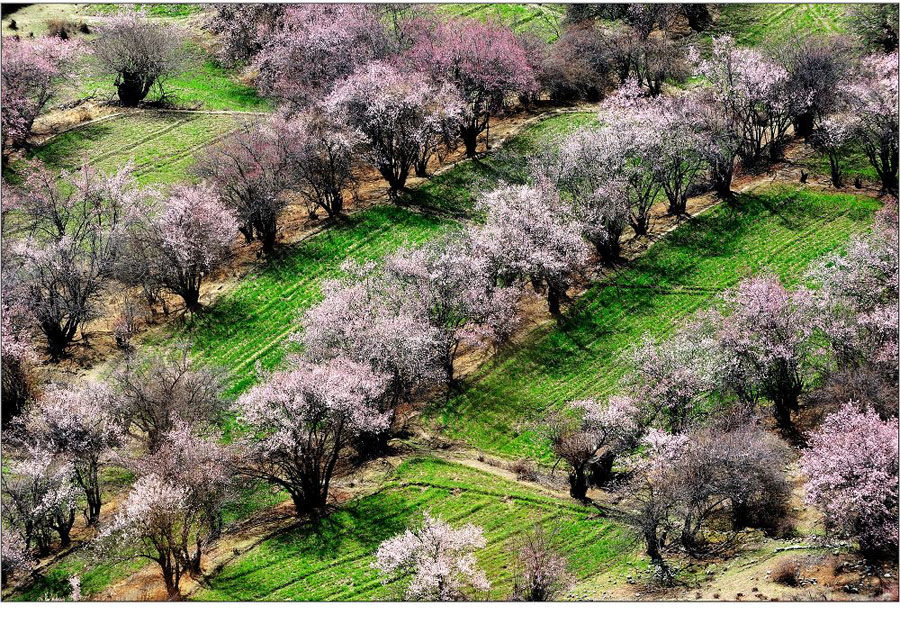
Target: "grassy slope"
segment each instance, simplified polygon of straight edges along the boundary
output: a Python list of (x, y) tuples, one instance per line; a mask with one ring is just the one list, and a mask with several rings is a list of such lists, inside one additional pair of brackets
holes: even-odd
[(201, 362), (223, 367), (230, 375), (232, 393), (238, 394), (256, 380), (255, 363), (258, 358), (266, 369), (281, 362), (287, 337), (295, 328), (298, 315), (319, 298), (321, 281), (338, 276), (341, 263), (348, 258), (363, 260), (380, 258), (401, 245), (419, 243), (457, 225), (446, 216), (464, 216), (471, 213), (476, 189), (502, 181), (523, 181), (523, 156), (551, 138), (594, 120), (591, 114), (572, 114), (549, 119), (530, 128), (494, 155), (475, 162), (466, 162), (434, 178), (407, 197), (404, 202), (416, 212), (393, 206), (380, 206), (350, 217), (346, 225), (331, 229), (298, 245), (280, 250), (279, 256), (248, 277), (185, 328), (177, 332), (176, 337), (189, 337), (194, 343), (194, 355)]
[(304, 526), (276, 536), (227, 565), (196, 598), (203, 600), (340, 600), (400, 599), (402, 590), (398, 582), (383, 586), (371, 564), (379, 544), (420, 520), (425, 509), (456, 526), (469, 522), (484, 528), (487, 545), (477, 556), (493, 586), (488, 597), (499, 601), (508, 597), (512, 587), (512, 566), (517, 538), (537, 521), (559, 531), (559, 542), (574, 574), (580, 581), (615, 567), (630, 571), (639, 565), (633, 543), (623, 527), (597, 517), (592, 508), (545, 496), (518, 483), (506, 482), (484, 472), (429, 458), (404, 462), (378, 492), (355, 500), (331, 515), (318, 527)]
[(490, 3), (466, 4), (446, 3), (437, 6), (437, 11), (444, 15), (479, 19), (483, 21), (490, 19), (506, 25), (516, 32), (532, 31), (539, 36), (549, 41), (556, 40), (564, 12), (564, 5), (528, 3), (494, 4)]
[(720, 16), (715, 29), (718, 34), (731, 33), (740, 45), (756, 46), (767, 40), (777, 40), (785, 38), (794, 32), (811, 33), (841, 33), (845, 31), (843, 20), (847, 5), (827, 3), (815, 4), (742, 4), (718, 4)]
[(85, 161), (105, 171), (111, 171), (133, 159), (138, 179), (143, 183), (173, 183), (189, 179), (188, 169), (193, 162), (195, 153), (216, 141), (239, 125), (246, 117), (231, 115), (214, 115), (183, 113), (143, 112), (102, 121), (63, 133), (45, 145), (34, 150), (34, 155), (52, 167), (72, 169), (79, 167)]
[[(230, 71), (224, 68), (210, 55), (194, 42), (189, 41), (184, 44), (183, 69), (165, 81), (165, 93), (175, 107), (204, 110), (259, 111), (272, 111), (272, 104), (258, 94), (255, 88), (236, 81)], [(81, 58), (74, 70), (78, 78), (71, 89), (63, 89), (57, 100), (63, 101), (94, 96), (111, 100), (116, 100), (115, 75), (102, 73), (95, 65), (91, 57), (87, 55)], [(148, 103), (159, 99), (159, 92), (155, 87), (147, 98)]]
[(534, 455), (546, 458), (547, 448), (526, 425), (550, 410), (576, 398), (607, 395), (618, 390), (627, 368), (622, 356), (646, 333), (663, 337), (695, 311), (712, 303), (717, 293), (736, 284), (744, 275), (769, 269), (790, 285), (798, 283), (810, 261), (841, 246), (851, 234), (864, 228), (878, 204), (875, 200), (852, 196), (780, 189), (741, 198), (734, 217), (722, 205), (682, 226), (623, 271), (610, 283), (597, 284), (581, 297), (563, 325), (538, 329), (509, 355), (494, 358), (475, 373), (465, 388), (445, 406), (435, 406), (427, 412), (451, 436), (465, 440), (478, 448), (507, 456)]

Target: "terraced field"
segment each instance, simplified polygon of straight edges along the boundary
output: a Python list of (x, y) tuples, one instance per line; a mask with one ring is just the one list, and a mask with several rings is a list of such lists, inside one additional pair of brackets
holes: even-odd
[(717, 295), (749, 274), (769, 270), (790, 286), (801, 281), (809, 262), (843, 245), (853, 232), (864, 230), (880, 203), (870, 198), (778, 188), (756, 195), (740, 196), (733, 211), (721, 205), (679, 227), (631, 266), (594, 286), (580, 298), (562, 325), (537, 329), (514, 353), (486, 362), (446, 405), (434, 405), (425, 415), (451, 436), (462, 439), (480, 449), (506, 456), (530, 456), (548, 460), (548, 448), (530, 426), (546, 412), (576, 398), (608, 395), (619, 390), (628, 368), (623, 356), (645, 333), (664, 337), (696, 310), (711, 304)]
[(288, 335), (297, 328), (295, 321), (300, 312), (319, 299), (322, 280), (339, 276), (339, 268), (344, 259), (371, 260), (381, 258), (405, 243), (412, 244), (420, 243), (450, 226), (449, 222), (388, 205), (377, 207), (350, 218), (344, 226), (328, 230), (293, 248), (283, 250), (278, 257), (268, 262), (265, 267), (243, 279), (235, 289), (198, 317), (178, 335), (190, 337), (194, 345), (194, 357), (205, 363), (224, 368), (230, 374), (231, 392), (236, 396), (256, 380), (255, 366), (258, 359), (264, 369), (270, 369), (282, 360)]
[(251, 118), (249, 116), (145, 111), (140, 113), (126, 114), (71, 130), (58, 136), (35, 151), (35, 156), (50, 166), (69, 169), (80, 167), (85, 162), (106, 171), (111, 171), (133, 159), (138, 179), (142, 184), (172, 183), (191, 179), (188, 171), (197, 152), (212, 144)]
[(505, 24), (516, 32), (531, 31), (550, 42), (558, 37), (561, 28), (560, 24), (566, 8), (562, 5), (531, 3), (516, 4), (489, 3), (479, 4), (441, 4), (437, 9), (441, 14), (478, 19), (485, 21), (489, 19)]
[(433, 179), (408, 196), (403, 202), (406, 207), (379, 206), (350, 217), (345, 225), (328, 230), (294, 247), (281, 250), (280, 255), (249, 276), (186, 327), (176, 332), (175, 338), (189, 338), (193, 341), (195, 358), (205, 363), (224, 368), (230, 376), (231, 393), (238, 395), (256, 380), (256, 360), (267, 370), (282, 361), (287, 336), (297, 328), (296, 319), (302, 311), (319, 299), (322, 280), (339, 276), (339, 267), (345, 259), (376, 260), (405, 244), (418, 244), (459, 224), (451, 217), (465, 217), (471, 214), (476, 190), (503, 181), (523, 181), (526, 169), (522, 159), (539, 145), (596, 119), (594, 114), (570, 114), (548, 119), (533, 126), (505, 145), (496, 155), (473, 162), (466, 162)]
[(724, 4), (717, 7), (720, 13), (715, 30), (720, 34), (731, 33), (740, 45), (754, 46), (767, 41), (776, 41), (785, 38), (795, 32), (810, 33), (841, 33), (846, 31), (846, 22), (843, 18), (846, 11), (846, 5), (829, 3), (783, 4)]
[(487, 545), (477, 556), (493, 586), (485, 599), (506, 599), (511, 591), (516, 539), (536, 523), (559, 531), (559, 545), (569, 561), (571, 571), (581, 582), (614, 569), (626, 575), (639, 567), (641, 560), (627, 528), (597, 516), (596, 510), (561, 499), (552, 498), (522, 484), (503, 481), (485, 472), (427, 458), (408, 461), (398, 467), (390, 481), (374, 494), (355, 499), (315, 526), (305, 525), (273, 537), (224, 567), (194, 598), (202, 600), (372, 600), (401, 598), (399, 583), (383, 585), (371, 565), (379, 543), (420, 520), (425, 509), (456, 526), (470, 522), (484, 529)]

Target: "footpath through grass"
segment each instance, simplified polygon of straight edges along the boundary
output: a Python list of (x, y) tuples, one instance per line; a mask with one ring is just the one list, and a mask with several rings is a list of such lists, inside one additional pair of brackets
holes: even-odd
[(798, 284), (810, 262), (844, 245), (852, 233), (864, 230), (880, 203), (870, 198), (777, 187), (755, 195), (738, 196), (733, 211), (721, 205), (679, 227), (615, 277), (594, 286), (578, 300), (563, 324), (540, 327), (512, 352), (492, 358), (467, 380), (459, 393), (446, 404), (435, 405), (425, 412), (427, 417), (446, 434), (465, 441), (479, 449), (505, 456), (534, 456), (545, 460), (550, 457), (546, 443), (534, 432), (533, 423), (570, 400), (607, 395), (619, 391), (628, 367), (624, 355), (647, 333), (656, 337), (666, 336), (698, 309), (711, 305), (720, 292), (737, 284), (742, 277), (767, 270), (779, 276), (789, 287)]
[(354, 500), (313, 526), (306, 524), (271, 538), (227, 565), (194, 597), (201, 600), (249, 601), (254, 600), (394, 600), (402, 598), (402, 583), (383, 585), (371, 565), (379, 544), (421, 520), (425, 509), (457, 527), (470, 522), (483, 528), (487, 544), (477, 557), (493, 587), (484, 599), (505, 600), (511, 594), (514, 559), (520, 537), (538, 522), (549, 530), (557, 530), (561, 550), (568, 559), (571, 572), (581, 581), (617, 568), (625, 575), (637, 569), (641, 561), (629, 529), (597, 516), (595, 509), (541, 494), (536, 490), (475, 469), (426, 458), (404, 462), (379, 492)]
[(233, 289), (184, 327), (174, 329), (174, 338), (187, 338), (193, 341), (196, 361), (223, 368), (229, 375), (230, 394), (237, 396), (257, 380), (256, 365), (257, 359), (264, 369), (270, 369), (282, 362), (289, 334), (298, 328), (297, 320), (300, 313), (319, 300), (322, 281), (340, 276), (340, 265), (347, 259), (378, 260), (403, 245), (419, 244), (461, 225), (450, 217), (463, 218), (471, 215), (478, 190), (504, 181), (523, 182), (526, 176), (525, 157), (550, 139), (594, 120), (595, 115), (573, 114), (548, 119), (530, 127), (495, 154), (476, 161), (463, 162), (444, 174), (437, 176), (409, 195), (402, 203), (411, 209), (389, 205), (378, 206), (349, 217), (344, 225), (330, 228), (297, 245), (279, 249), (277, 256), (246, 277)]

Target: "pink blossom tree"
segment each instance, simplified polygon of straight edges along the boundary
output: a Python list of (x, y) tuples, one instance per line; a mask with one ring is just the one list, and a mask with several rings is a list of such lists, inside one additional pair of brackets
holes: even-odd
[(294, 143), (289, 134), (280, 132), (277, 123), (260, 123), (246, 125), (213, 146), (198, 157), (194, 170), (199, 176), (212, 184), (219, 196), (221, 203), (237, 213), (239, 224), (238, 228), (249, 245), (255, 238), (261, 241), (263, 252), (270, 253), (274, 249), (280, 216), (288, 204), (288, 192), (292, 187), (293, 150), (300, 146)]
[(259, 72), (257, 80), (264, 94), (273, 95), (297, 107), (306, 105), (328, 92), (335, 83), (347, 77), (369, 62), (385, 58), (389, 48), (388, 32), (376, 6), (361, 4), (308, 4), (285, 7), (277, 19), (275, 26), (263, 40), (262, 48), (253, 60)]
[(629, 397), (613, 396), (604, 401), (584, 400), (570, 403), (568, 414), (560, 414), (549, 423), (548, 436), (559, 459), (566, 462), (570, 469), (570, 495), (576, 499), (584, 501), (589, 484), (604, 486), (610, 478), (613, 465), (617, 455), (632, 448), (638, 441), (644, 428), (642, 413), (637, 403)]
[(598, 140), (609, 149), (610, 177), (620, 183), (629, 209), (629, 223), (637, 236), (644, 236), (650, 231), (651, 209), (662, 189), (659, 170), (661, 144), (659, 135), (648, 122), (646, 105), (637, 83), (631, 80), (603, 105), (600, 115), (602, 127), (595, 132), (606, 136)]
[(62, 40), (56, 37), (45, 37), (23, 40), (16, 37), (4, 37), (2, 62), (0, 62), (0, 80), (2, 84), (2, 112), (0, 118), (3, 128), (3, 141), (16, 146), (23, 146), (27, 141), (36, 118), (42, 113), (53, 96), (64, 74), (67, 62), (80, 47), (76, 42)]
[(290, 174), (292, 181), (292, 189), (305, 200), (311, 218), (315, 218), (320, 207), (331, 218), (342, 215), (345, 191), (355, 192), (357, 181), (356, 171), (362, 139), (359, 134), (316, 109), (311, 109), (293, 118), (279, 123), (278, 131), (287, 135), (292, 144), (290, 155)]
[(863, 410), (856, 404), (848, 403), (827, 417), (821, 428), (810, 436), (809, 448), (803, 451), (801, 459), (802, 470), (807, 479), (807, 500), (823, 512), (827, 529), (841, 535), (855, 537), (866, 554), (896, 554), (898, 539), (897, 519), (898, 509), (898, 427), (896, 417), (884, 422), (871, 408)]
[(368, 366), (341, 358), (319, 364), (297, 361), (293, 370), (274, 373), (239, 399), (241, 414), (240, 420), (249, 433), (245, 441), (246, 452), (241, 470), (250, 476), (264, 480), (282, 488), (291, 496), (298, 514), (321, 511), (326, 504), (331, 481), (338, 459), (355, 436), (361, 433), (378, 433), (389, 425), (389, 414), (380, 409), (379, 404), (384, 393), (387, 379), (371, 370)]
[(57, 459), (70, 466), (77, 485), (83, 490), (87, 505), (86, 517), (89, 525), (98, 522), (102, 501), (101, 470), (111, 460), (111, 452), (123, 442), (124, 432), (112, 413), (110, 392), (108, 386), (92, 383), (77, 387), (56, 386), (44, 392), (39, 402), (33, 405), (24, 418), (24, 426), (28, 440), (47, 450)]
[(816, 326), (822, 330), (830, 346), (834, 361), (828, 373), (829, 380), (828, 389), (838, 401), (854, 400), (871, 404), (881, 413), (895, 413), (897, 404), (897, 346), (898, 342), (897, 317), (898, 298), (897, 217), (896, 201), (889, 201), (877, 215), (870, 233), (854, 236), (843, 251), (826, 256), (811, 271), (811, 277), (823, 286), (816, 291)]
[(807, 385), (812, 369), (812, 360), (815, 350), (812, 319), (813, 307), (810, 292), (804, 289), (788, 292), (775, 277), (762, 276), (745, 279), (733, 290), (726, 294), (724, 310), (725, 314), (720, 326), (719, 343), (723, 359), (721, 370), (726, 386), (736, 393), (741, 400), (751, 403), (762, 397), (772, 402), (776, 421), (782, 429), (791, 429), (791, 414), (799, 408), (798, 399)]
[(108, 176), (86, 166), (76, 173), (63, 174), (62, 179), (45, 167), (37, 166), (29, 171), (18, 206), (26, 218), (26, 236), (13, 244), (12, 262), (16, 276), (16, 295), (46, 339), (51, 358), (57, 360), (64, 355), (75, 334), (95, 313), (98, 300), (113, 273), (115, 259), (130, 215), (138, 212), (146, 204), (146, 193), (138, 188), (132, 174), (132, 167), (128, 165)]
[(18, 530), (9, 527), (4, 529), (0, 538), (0, 565), (2, 565), (2, 583), (5, 587), (14, 573), (21, 572), (27, 572), (33, 567), (34, 561), (26, 547), (25, 541)]
[(829, 162), (832, 185), (836, 188), (841, 188), (844, 183), (844, 161), (854, 145), (856, 136), (858, 121), (854, 116), (846, 115), (832, 115), (821, 120), (809, 134), (809, 141), (815, 148), (826, 155)]
[(7, 526), (19, 531), (25, 541), (26, 548), (37, 547), (39, 556), (45, 556), (50, 553), (55, 533), (59, 538), (61, 548), (65, 548), (71, 544), (70, 534), (78, 505), (78, 489), (74, 482), (71, 466), (63, 462), (59, 462), (50, 451), (39, 446), (29, 446), (24, 449), (24, 455), (21, 460), (10, 463), (8, 472), (2, 480), (3, 503), (2, 512)]
[(650, 429), (643, 438), (645, 453), (629, 461), (630, 473), (628, 485), (628, 494), (633, 512), (632, 521), (637, 528), (645, 544), (645, 550), (656, 570), (657, 577), (664, 582), (671, 581), (671, 573), (663, 557), (663, 549), (668, 532), (676, 528), (672, 520), (678, 505), (677, 485), (673, 477), (672, 466), (689, 440), (686, 435), (673, 435), (657, 429)]
[(718, 371), (718, 355), (715, 337), (698, 322), (678, 332), (669, 339), (657, 342), (645, 335), (642, 344), (635, 349), (631, 355), (634, 371), (631, 382), (639, 404), (651, 420), (677, 434), (689, 430), (704, 414), (706, 401), (716, 386), (716, 375)]
[(730, 35), (713, 39), (712, 56), (700, 65), (700, 71), (708, 78), (740, 140), (739, 151), (742, 160), (747, 164), (754, 164), (762, 157), (764, 148), (768, 149), (770, 158), (775, 159), (780, 155), (796, 106), (793, 98), (797, 95), (788, 88), (789, 75), (783, 67), (765, 57), (759, 50), (737, 47)]
[(510, 29), (498, 24), (459, 19), (439, 22), (431, 31), (426, 31), (417, 43), (406, 53), (406, 60), (413, 67), (432, 76), (435, 82), (453, 84), (456, 88), (466, 106), (458, 124), (458, 131), (464, 143), (468, 157), (475, 157), (478, 137), (489, 128), (490, 117), (501, 109), (507, 95), (531, 93), (536, 87), (535, 78), (525, 52)]
[(540, 523), (535, 523), (534, 527), (522, 537), (517, 557), (515, 582), (512, 599), (533, 602), (541, 602), (554, 600), (573, 584), (574, 580), (565, 557), (560, 553), (559, 540), (556, 530), (547, 531)]
[(373, 566), (385, 577), (383, 582), (404, 577), (411, 577), (405, 592), (405, 599), (410, 600), (451, 601), (465, 599), (467, 590), (486, 591), (491, 587), (484, 573), (478, 566), (475, 552), (486, 545), (482, 529), (471, 524), (455, 529), (439, 518), (434, 517), (426, 511), (423, 525), (414, 529), (408, 529), (403, 533), (384, 542), (379, 546)]
[(544, 178), (555, 186), (572, 201), (574, 217), (582, 227), (585, 239), (591, 243), (604, 261), (610, 262), (618, 258), (620, 250), (620, 239), (629, 217), (629, 204), (624, 184), (617, 176), (620, 163), (613, 160), (619, 149), (618, 137), (610, 132), (587, 129), (575, 132), (564, 141), (557, 151), (536, 161), (536, 177)]
[(188, 424), (182, 423), (164, 435), (164, 442), (155, 453), (124, 462), (139, 476), (111, 522), (102, 529), (95, 541), (97, 551), (113, 560), (147, 559), (159, 565), (169, 599), (179, 599), (181, 578), (187, 574), (195, 575), (202, 572), (202, 553), (221, 531), (221, 509), (230, 485), (230, 453), (222, 446), (194, 434)]
[(424, 74), (404, 72), (382, 62), (376, 62), (366, 65), (337, 85), (322, 104), (326, 112), (360, 133), (365, 143), (364, 155), (388, 182), (392, 195), (404, 189), (410, 169), (418, 162), (423, 144), (431, 140), (432, 135), (439, 136), (446, 119), (455, 115), (457, 108), (442, 92), (430, 85)]
[(528, 280), (537, 291), (546, 288), (549, 311), (556, 316), (560, 313), (560, 304), (576, 273), (587, 262), (587, 250), (581, 235), (581, 226), (571, 218), (571, 207), (563, 203), (555, 190), (546, 187), (514, 186), (503, 186), (480, 198), (479, 206), (487, 214), (485, 223), (476, 236), (476, 245), (488, 260), (490, 273), (497, 283), (512, 285)]
[(704, 132), (704, 123), (697, 115), (696, 99), (691, 94), (658, 99), (646, 104), (646, 122), (652, 132), (657, 132), (659, 144), (657, 167), (659, 181), (669, 203), (668, 212), (674, 215), (682, 215), (686, 213), (686, 204), (694, 183), (705, 170), (708, 162), (707, 155), (711, 149), (708, 144), (713, 140)]
[(845, 83), (843, 90), (851, 111), (857, 116), (859, 121), (856, 127), (859, 143), (868, 160), (878, 174), (884, 191), (896, 196), (898, 187), (898, 163), (900, 151), (898, 147), (898, 121), (896, 113), (898, 102), (898, 54), (873, 55), (863, 61), (860, 76)]
[(490, 260), (478, 252), (470, 238), (463, 236), (445, 238), (414, 249), (403, 249), (387, 258), (384, 269), (385, 281), (383, 287), (407, 309), (434, 329), (437, 340), (438, 361), (449, 382), (453, 382), (454, 359), (460, 344), (465, 341), (481, 343), (490, 341), (501, 342), (511, 334), (517, 319), (515, 306), (520, 292), (515, 286), (499, 286), (492, 276)]
[(231, 247), (238, 234), (238, 223), (232, 211), (222, 203), (214, 189), (206, 184), (194, 185), (176, 185), (170, 191), (158, 213), (145, 219), (142, 228), (132, 228), (132, 232), (147, 249), (136, 258), (140, 261), (149, 260), (146, 270), (150, 278), (167, 290), (181, 297), (189, 310), (199, 310), (199, 297), (203, 279), (219, 268), (231, 256)]
[(840, 366), (857, 366), (866, 361), (882, 361), (889, 366), (896, 366), (897, 331), (890, 320), (896, 309), (900, 293), (898, 289), (898, 269), (896, 201), (889, 201), (876, 216), (875, 223), (868, 234), (854, 236), (844, 251), (827, 255), (812, 269), (811, 274), (821, 285), (820, 301), (825, 313), (821, 322), (836, 354)]
[(326, 282), (323, 286), (324, 298), (321, 302), (307, 311), (301, 321), (302, 329), (291, 338), (302, 346), (306, 357), (318, 363), (339, 357), (369, 364), (373, 370), (388, 377), (388, 403), (393, 407), (418, 387), (430, 385), (443, 377), (439, 362), (440, 337), (437, 330), (415, 310), (394, 299), (382, 286), (380, 278), (371, 274), (352, 275), (349, 279)]

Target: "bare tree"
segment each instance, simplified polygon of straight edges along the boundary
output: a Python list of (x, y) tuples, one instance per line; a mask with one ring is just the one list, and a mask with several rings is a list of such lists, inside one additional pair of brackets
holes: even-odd
[(115, 83), (121, 103), (126, 106), (136, 106), (145, 99), (155, 84), (162, 93), (164, 81), (179, 69), (179, 60), (183, 45), (183, 36), (177, 28), (171, 25), (148, 20), (142, 11), (123, 11), (110, 18), (100, 29), (99, 37), (94, 43), (94, 49), (104, 71), (117, 75)]
[(559, 552), (559, 533), (558, 528), (547, 530), (539, 523), (535, 523), (532, 529), (522, 536), (516, 561), (513, 599), (532, 602), (552, 601), (572, 585), (574, 579), (568, 570), (568, 562)]
[(222, 380), (218, 373), (208, 368), (192, 366), (189, 357), (190, 345), (183, 345), (171, 353), (154, 353), (138, 359), (129, 358), (121, 370), (114, 374), (113, 385), (115, 401), (113, 409), (117, 416), (126, 427), (134, 426), (146, 436), (146, 443), (151, 453), (158, 450), (164, 435), (181, 420), (199, 427), (214, 421), (225, 407), (225, 403), (221, 398)]

